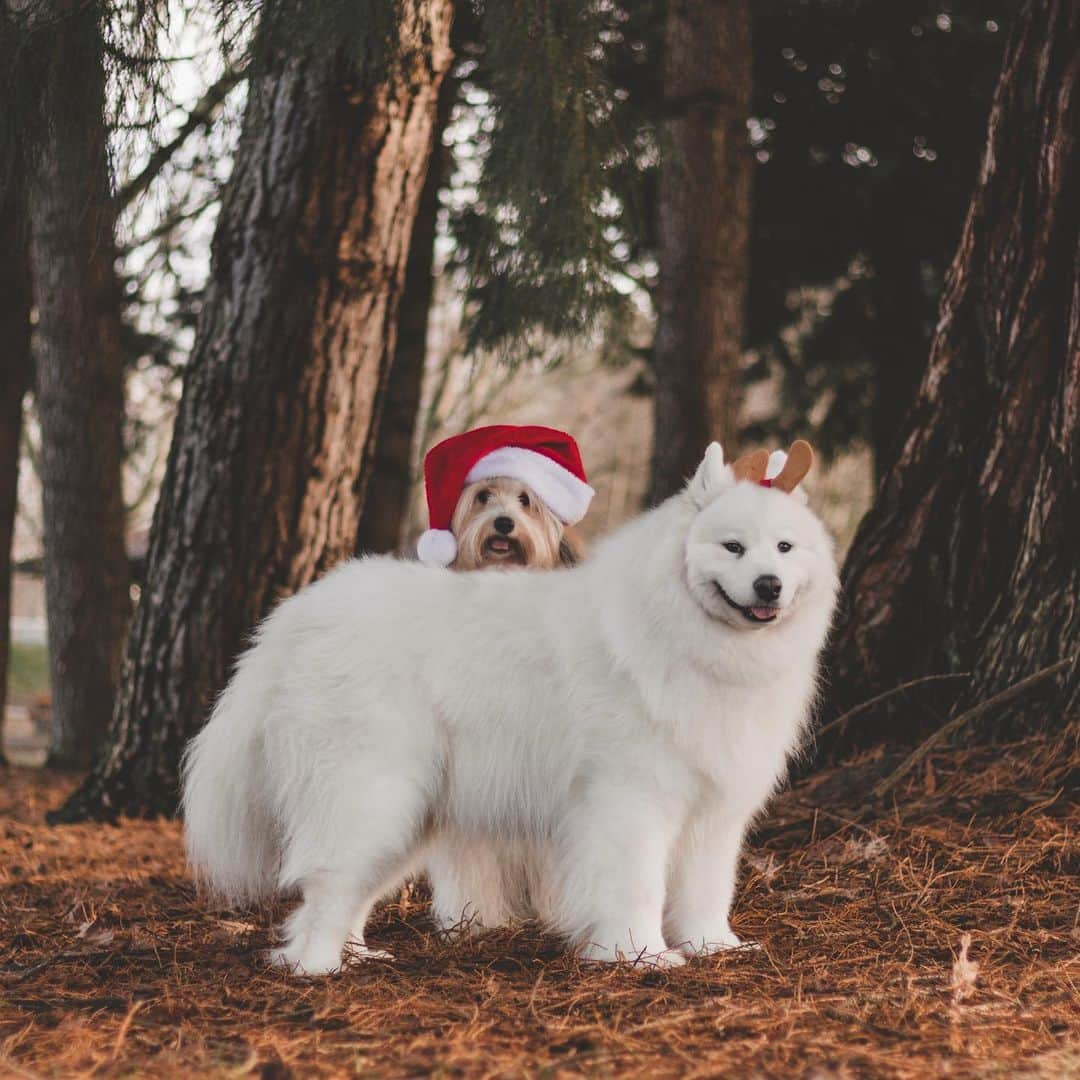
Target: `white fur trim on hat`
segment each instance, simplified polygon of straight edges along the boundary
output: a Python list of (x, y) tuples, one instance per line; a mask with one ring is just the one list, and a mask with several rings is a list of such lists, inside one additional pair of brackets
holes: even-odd
[(420, 561), (428, 565), (443, 566), (449, 566), (457, 556), (457, 543), (453, 533), (448, 530), (436, 529), (430, 529), (422, 533), (417, 543), (417, 555)]
[(592, 487), (547, 456), (522, 447), (506, 446), (493, 451), (479, 460), (467, 474), (466, 483), (472, 483), (478, 480), (507, 477), (528, 485), (560, 520), (569, 525), (575, 525), (584, 518), (595, 492)]

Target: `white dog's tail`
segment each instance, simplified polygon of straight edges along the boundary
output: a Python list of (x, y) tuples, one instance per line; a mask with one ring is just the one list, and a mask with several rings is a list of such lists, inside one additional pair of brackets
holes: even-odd
[(197, 881), (216, 897), (232, 904), (250, 903), (271, 895), (275, 888), (280, 857), (278, 833), (272, 808), (266, 803), (265, 766), (262, 743), (262, 720), (269, 705), (273, 676), (261, 649), (251, 649), (240, 659), (235, 675), (218, 701), (206, 726), (188, 745), (182, 763), (182, 804), (188, 857)]

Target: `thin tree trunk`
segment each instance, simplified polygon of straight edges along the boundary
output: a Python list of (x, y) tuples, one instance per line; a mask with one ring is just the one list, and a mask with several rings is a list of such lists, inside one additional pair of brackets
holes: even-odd
[(97, 6), (59, 2), (38, 11), (55, 21), (37, 32), (49, 35), (44, 107), (45, 130), (30, 185), (34, 292), (37, 306), (36, 385), (41, 433), (47, 615), (53, 706), (52, 765), (71, 768), (86, 768), (105, 731), (112, 713), (129, 611), (129, 579), (125, 552), (122, 483), (124, 394), (120, 312), (121, 294), (114, 266), (114, 219), (108, 183), (101, 34)]
[(439, 204), (438, 195), (448, 154), (441, 139), (450, 115), (456, 91), (454, 80), (445, 78), (440, 89), (436, 121), (432, 128), (429, 162), (410, 241), (404, 288), (397, 323), (397, 341), (373, 451), (371, 475), (364, 501), (357, 540), (358, 552), (393, 553), (401, 548), (413, 479), (412, 458), (427, 350), (429, 320), (434, 287), (433, 266)]
[[(1043, 667), (1080, 652), (1080, 295), (1080, 37), (1080, 0), (1029, 0), (1015, 26), (991, 112), (985, 157), (944, 295), (930, 360), (899, 454), (857, 536), (844, 569), (845, 605), (833, 646), (831, 712), (836, 713), (908, 678), (938, 672), (969, 671), (974, 674), (956, 707), (983, 699)], [(1023, 703), (1040, 724), (1056, 723), (1080, 705), (1080, 666), (1074, 665), (1043, 693)], [(919, 733), (907, 707), (890, 727), (872, 719), (848, 741)]]
[(658, 194), (659, 261), (658, 318), (654, 356), (656, 375), (655, 430), (649, 499), (656, 502), (675, 491), (693, 471), (706, 444), (716, 438), (733, 448), (740, 403), (738, 368), (742, 347), (749, 264), (749, 241), (753, 163), (746, 132), (752, 89), (750, 10), (745, 0), (670, 0), (665, 25), (663, 160)]
[[(17, 504), (17, 490), (24, 397), (29, 384), (30, 368), (30, 298), (27, 238), (14, 210), (15, 200), (11, 198), (7, 206), (0, 208), (0, 249), (9, 253), (9, 258), (0, 259), (0, 730), (2, 725), (5, 707), (10, 648), (12, 545)], [(0, 745), (0, 764), (4, 759)]]
[[(217, 226), (211, 271), (151, 537), (145, 585), (129, 642), (124, 688), (107, 747), (90, 778), (57, 815), (64, 821), (86, 816), (175, 812), (179, 760), (184, 743), (201, 725), (247, 635), (274, 603), (353, 553), (369, 462), (365, 449), (394, 346), (394, 331), (413, 221), (425, 176), (439, 83), (449, 63), (450, 0), (409, 0), (398, 8), (404, 55), (381, 82), (363, 89), (345, 60), (288, 53), (288, 40), (271, 50), (251, 81), (243, 128)], [(276, 5), (266, 4), (263, 19), (273, 18)]]

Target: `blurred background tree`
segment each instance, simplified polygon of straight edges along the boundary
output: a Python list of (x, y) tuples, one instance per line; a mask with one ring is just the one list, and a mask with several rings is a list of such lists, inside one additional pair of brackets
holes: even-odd
[(746, 134), (752, 94), (751, 10), (743, 0), (668, 0), (659, 60), (662, 71), (662, 89), (659, 101), (660, 169), (655, 217), (657, 241), (656, 330), (653, 350), (654, 394), (654, 436), (648, 500), (656, 503), (677, 491), (698, 465), (702, 446), (717, 438), (733, 453), (737, 453), (741, 410), (740, 364), (745, 341), (745, 313), (750, 267), (751, 197), (754, 164)]
[(105, 60), (108, 8), (59, 0), (22, 5), (2, 23), (12, 92), (22, 109), (4, 146), (12, 151), (21, 181), (9, 189), (21, 202), (28, 225), (31, 278), (36, 311), (35, 382), (41, 437), (45, 571), (53, 718), (52, 761), (62, 767), (86, 767), (111, 718), (129, 609), (122, 475), (124, 402), (120, 287), (115, 268), (115, 212), (110, 189)]
[(428, 351), (428, 331), (435, 289), (434, 266), (439, 206), (439, 192), (448, 179), (449, 155), (443, 139), (458, 92), (457, 80), (448, 73), (439, 88), (436, 111), (430, 134), (429, 162), (409, 242), (405, 277), (396, 330), (396, 341), (370, 463), (370, 477), (363, 501), (356, 543), (357, 552), (394, 552), (405, 544), (404, 529), (414, 482), (414, 445)]

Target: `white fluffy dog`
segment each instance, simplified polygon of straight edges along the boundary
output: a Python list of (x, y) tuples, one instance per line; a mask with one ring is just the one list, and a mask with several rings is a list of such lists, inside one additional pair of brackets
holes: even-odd
[(778, 783), (807, 718), (837, 585), (832, 545), (821, 523), (777, 476), (771, 490), (728, 465), (714, 443), (684, 491), (610, 535), (583, 566), (549, 573), (458, 573), (382, 557), (350, 562), (285, 602), (266, 620), (185, 761), (183, 801), (189, 857), (199, 878), (231, 902), (299, 889), (303, 895), (275, 959), (300, 974), (337, 970), (349, 937), (362, 954), (364, 925), (374, 903), (420, 864), (432, 869), (436, 919), (448, 927), (470, 913), (490, 926), (526, 906), (588, 959), (671, 963), (740, 944), (728, 923), (743, 832)]

